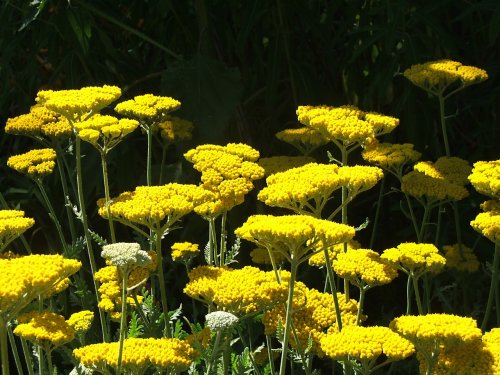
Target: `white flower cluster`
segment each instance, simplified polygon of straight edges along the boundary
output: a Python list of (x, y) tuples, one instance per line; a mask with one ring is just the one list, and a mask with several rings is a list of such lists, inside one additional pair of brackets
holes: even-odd
[(146, 251), (140, 249), (140, 245), (137, 243), (127, 243), (121, 242), (103, 246), (102, 257), (109, 260), (111, 264), (121, 268), (128, 268), (136, 266), (145, 266), (151, 262), (151, 258)]
[(210, 313), (205, 316), (206, 320), (206, 325), (213, 331), (218, 331), (230, 328), (236, 325), (239, 319), (234, 315), (228, 312), (222, 311), (216, 311), (211, 313)]

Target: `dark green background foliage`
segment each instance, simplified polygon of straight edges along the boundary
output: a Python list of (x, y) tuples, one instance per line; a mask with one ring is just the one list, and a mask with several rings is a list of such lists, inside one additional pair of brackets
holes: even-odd
[[(473, 161), (498, 159), (498, 120), (500, 104), (500, 2), (496, 0), (334, 0), (269, 0), (115, 1), (67, 0), (15, 1), (3, 0), (0, 9), (0, 122), (28, 111), (39, 88), (63, 89), (106, 84), (119, 85), (123, 90), (123, 99), (146, 93), (171, 96), (182, 101), (182, 109), (176, 114), (194, 122), (196, 130), (192, 142), (169, 148), (167, 180), (196, 182), (198, 177), (181, 155), (185, 150), (203, 143), (245, 142), (258, 149), (262, 156), (293, 155), (295, 150), (273, 137), (277, 131), (298, 125), (295, 112), (298, 105), (315, 104), (341, 105), (354, 104), (365, 110), (381, 112), (401, 118), (401, 125), (382, 141), (414, 143), (426, 161), (443, 155), (437, 102), (404, 78), (401, 73), (413, 64), (445, 58), (480, 67), (488, 71), (489, 81), (466, 89), (446, 102), (452, 154)], [(38, 231), (52, 225), (41, 205), (33, 197), (35, 190), (29, 181), (5, 167), (8, 155), (26, 151), (33, 145), (29, 139), (4, 134), (0, 126), (0, 188), (12, 206), (17, 204), (36, 220)], [(145, 183), (146, 138), (138, 131), (110, 154), (111, 196)], [(402, 218), (399, 194), (391, 194), (385, 199), (376, 246), (378, 250), (412, 240), (410, 222)], [(97, 153), (87, 147), (85, 162), (85, 187), (93, 224), (106, 229), (106, 223), (95, 215), (95, 198), (103, 196)], [(184, 228), (172, 236), (204, 245), (206, 241), (206, 224), (195, 217), (183, 221)], [(350, 208), (351, 225), (360, 225), (374, 205), (378, 192), (375, 188), (358, 199)], [(475, 195), (463, 205), (463, 223), (469, 233), (463, 236), (470, 246), (478, 236), (467, 226), (484, 198)], [(264, 208), (250, 195), (247, 203), (230, 213), (232, 231), (248, 214)], [(54, 199), (61, 199), (56, 176), (50, 176), (46, 181)], [(41, 234), (31, 233), (31, 241), (52, 241)], [(327, 162), (326, 149), (317, 151), (318, 161)], [(454, 232), (451, 220), (443, 235)], [(126, 229), (118, 237), (126, 241)], [(488, 260), (492, 249), (485, 249)], [(385, 186), (395, 186), (390, 179)], [(155, 155), (162, 154), (159, 145)]]

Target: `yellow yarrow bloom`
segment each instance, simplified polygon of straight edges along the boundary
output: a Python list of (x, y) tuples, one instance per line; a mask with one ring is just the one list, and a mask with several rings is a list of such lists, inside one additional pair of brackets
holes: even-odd
[[(318, 250), (322, 250), (310, 257), (308, 262), (310, 266), (323, 267), (326, 265), (325, 253), (324, 252), (321, 243)], [(344, 252), (344, 243), (340, 243), (334, 245), (327, 248), (329, 256), (330, 261), (336, 259), (337, 255)], [(356, 240), (352, 240), (347, 242), (347, 252), (351, 249), (357, 249), (361, 248), (361, 244)]]
[(184, 262), (194, 257), (200, 253), (199, 245), (188, 242), (178, 242), (171, 245), (172, 253), (171, 253), (173, 261), (179, 261)]
[(467, 197), (470, 193), (462, 186), (448, 182), (448, 180), (439, 178), (435, 178), (418, 171), (412, 171), (402, 177), (401, 188), (402, 192), (421, 200), (425, 198), (430, 202), (446, 200), (458, 201)]
[[(163, 372), (166, 371), (173, 374), (178, 374), (188, 369), (195, 357), (195, 351), (187, 341), (174, 338), (128, 338), (124, 340), (122, 362), (122, 370), (125, 373), (135, 373), (139, 370), (142, 374), (149, 369)], [(118, 358), (119, 342), (112, 342), (110, 343), (103, 343), (93, 344), (78, 348), (73, 350), (73, 354), (80, 363), (91, 370), (109, 373), (108, 366), (116, 369), (118, 365)]]
[(365, 285), (371, 287), (390, 283), (398, 274), (396, 268), (387, 261), (381, 258), (379, 254), (372, 250), (366, 249), (348, 249), (347, 252), (339, 252), (333, 263), (334, 270), (339, 277), (349, 280), (355, 285), (361, 288)]
[(386, 260), (393, 265), (406, 273), (411, 273), (417, 276), (427, 272), (439, 273), (442, 270), (446, 263), (446, 259), (441, 255), (440, 255), (438, 250), (433, 244), (419, 243), (402, 243), (395, 248), (391, 248), (386, 250), (382, 253), (381, 258)]
[(115, 111), (120, 114), (129, 117), (134, 118), (150, 126), (153, 124), (157, 124), (165, 120), (170, 112), (179, 109), (181, 105), (180, 101), (170, 97), (162, 96), (157, 96), (150, 94), (136, 96), (132, 99), (119, 103), (115, 106)]
[(474, 220), (470, 222), (471, 226), (477, 231), (494, 243), (500, 243), (500, 202), (495, 200), (491, 200), (485, 202), (481, 204), (481, 208), (482, 208), (484, 212), (478, 214)]
[(121, 119), (119, 120), (115, 117), (107, 115), (96, 114), (88, 119), (74, 123), (74, 127), (79, 138), (102, 150), (109, 150), (115, 146), (127, 135), (135, 130), (139, 125), (138, 121), (129, 119)]
[[(109, 206), (109, 210), (113, 218), (126, 224), (127, 221), (145, 226), (151, 229), (166, 229), (182, 217), (191, 212), (197, 206), (207, 201), (211, 198), (212, 194), (199, 186), (187, 184), (170, 183), (162, 186), (139, 186), (132, 192), (125, 192), (114, 198)], [(97, 201), (99, 208), (99, 214), (106, 219), (107, 211), (104, 198)]]
[(260, 215), (254, 215), (249, 217), (243, 225), (235, 230), (235, 234), (242, 238), (255, 243), (260, 247), (264, 247), (271, 251), (280, 253), (290, 261), (294, 260), (300, 263), (306, 260), (315, 253), (319, 251), (315, 246), (320, 243), (324, 246), (330, 246), (351, 240), (354, 236), (355, 232), (353, 227), (304, 215), (286, 215), (282, 216)]
[(488, 78), (487, 72), (477, 67), (463, 65), (459, 62), (451, 60), (437, 60), (420, 64), (416, 64), (405, 70), (404, 76), (417, 86), (435, 95), (442, 95), (446, 88), (455, 83), (463, 87), (482, 82)]
[(364, 364), (363, 368), (370, 368), (375, 365), (375, 361), (379, 356), (384, 355), (388, 360), (393, 361), (401, 360), (410, 356), (414, 353), (415, 349), (412, 343), (387, 327), (377, 326), (366, 327), (358, 326), (346, 326), (339, 332), (329, 334), (324, 336), (321, 340), (321, 347), (327, 356), (333, 359), (345, 361), (350, 357), (355, 359)]
[(298, 214), (305, 214), (310, 213), (317, 217), (321, 217), (321, 212), (324, 206), (334, 191), (339, 189), (347, 183), (348, 177), (343, 177), (339, 176), (339, 167), (334, 164), (326, 164), (310, 163), (303, 166), (286, 170), (269, 176), (266, 180), (267, 186), (259, 192), (258, 197), (259, 200), (270, 206), (281, 207), (289, 209)]
[(121, 88), (114, 86), (105, 85), (101, 87), (84, 87), (79, 89), (54, 91), (52, 90), (43, 90), (38, 92), (36, 100), (38, 104), (44, 105), (47, 108), (63, 115), (72, 122), (78, 120), (82, 120), (98, 112), (116, 100), (121, 96)]
[[(290, 339), (290, 346), (296, 349), (300, 347), (303, 349), (307, 347), (309, 338), (313, 339), (311, 351), (321, 356), (324, 354), (320, 344), (322, 338), (326, 333), (338, 332), (338, 326), (334, 304), (332, 302), (332, 295), (329, 293), (324, 293), (312, 288), (308, 288), (303, 282), (296, 282), (294, 286), (293, 307), (292, 312), (293, 324), (299, 341), (298, 343), (292, 335)], [(284, 326), (286, 314), (285, 308), (282, 304), (269, 311), (264, 313), (262, 320), (267, 335), (272, 335), (276, 333), (279, 325)], [(356, 324), (356, 318), (358, 307), (358, 302), (352, 298), (347, 301), (344, 294), (337, 293), (343, 329), (344, 327)], [(281, 271), (282, 284), (288, 285), (290, 275), (287, 271)]]
[(421, 154), (413, 149), (413, 144), (406, 143), (401, 144), (380, 143), (362, 150), (362, 156), (366, 161), (379, 167), (389, 171), (397, 176), (402, 176), (403, 168), (407, 165), (416, 162), (421, 156)]
[(45, 311), (41, 312), (32, 312), (18, 316), (17, 319), (19, 323), (13, 332), (15, 334), (38, 345), (42, 346), (45, 350), (50, 351), (56, 347), (71, 341), (74, 339), (75, 331), (66, 321), (64, 317), (52, 312)]
[[(271, 265), (272, 263), (271, 256), (269, 252), (266, 248), (259, 248), (261, 247), (253, 249), (250, 253), (251, 258), (253, 263), (260, 264)], [(274, 252), (272, 255), (274, 260), (275, 264), (278, 264), (282, 263), (287, 260), (284, 256), (279, 253)]]
[(53, 140), (57, 138), (62, 138), (72, 136), (72, 128), (69, 122), (64, 116), (41, 105), (36, 105), (31, 107), (30, 112), (13, 118), (8, 118), (5, 128), (5, 132), (9, 134), (23, 135), (32, 136), (32, 137)]
[(162, 138), (169, 142), (175, 142), (189, 140), (192, 138), (192, 132), (194, 127), (192, 122), (187, 120), (182, 119), (178, 117), (172, 116), (168, 116), (166, 120), (158, 124), (158, 129)]
[(452, 245), (443, 246), (444, 254), (445, 259), (446, 257), (446, 267), (462, 272), (466, 272), (471, 273), (475, 272), (480, 268), (480, 264), (477, 258), (472, 249), (468, 247), (463, 245), (456, 244)]
[(258, 163), (265, 171), (265, 176), (269, 176), (276, 173), (285, 171), (293, 168), (300, 167), (307, 164), (315, 162), (314, 158), (307, 156), (276, 156), (274, 157), (263, 158), (259, 159)]
[(353, 106), (329, 107), (331, 106), (299, 106), (297, 110), (297, 114), (299, 122), (321, 133), (325, 138), (340, 142), (346, 147), (357, 143), (363, 145), (373, 143), (376, 136), (392, 131), (399, 123), (398, 119), (393, 117), (387, 116), (372, 112), (364, 112)]
[(471, 172), (472, 168), (467, 161), (457, 157), (439, 157), (435, 163), (427, 161), (416, 163), (413, 169), (435, 179), (445, 180), (452, 184), (463, 186), (469, 184), (468, 177)]
[(28, 217), (24, 217), (24, 211), (18, 210), (0, 210), (0, 253), (15, 239), (25, 232), (25, 231), (33, 226), (35, 222), (34, 219)]
[(199, 266), (188, 273), (189, 281), (184, 289), (184, 293), (193, 298), (214, 307), (218, 310), (226, 311), (238, 316), (252, 315), (269, 309), (278, 304), (286, 302), (287, 290), (286, 286), (277, 282), (273, 272), (264, 272), (255, 267), (247, 266), (241, 269), (233, 269), (226, 267)]
[(31, 255), (22, 257), (7, 259), (0, 259), (0, 295), (0, 313), (7, 321), (14, 317), (20, 310), (40, 295), (47, 293), (58, 284), (62, 280), (75, 273), (81, 268), (81, 262), (71, 259), (66, 259), (59, 255)]
[(478, 192), (489, 196), (493, 198), (500, 199), (500, 160), (496, 160), (494, 161), (479, 161), (474, 163), (472, 171), (468, 178), (471, 183)]
[(286, 129), (276, 133), (276, 138), (289, 144), (293, 146), (297, 149), (304, 155), (308, 155), (314, 151), (317, 148), (331, 142), (320, 133), (320, 132), (309, 127), (302, 127), (298, 128)]
[(24, 174), (33, 179), (40, 179), (52, 173), (55, 167), (56, 151), (50, 148), (44, 149), (35, 149), (22, 154), (9, 157), (7, 165), (18, 172)]
[(87, 310), (83, 310), (72, 314), (68, 320), (66, 321), (69, 326), (73, 328), (74, 332), (77, 334), (82, 334), (88, 331), (91, 325), (94, 318), (94, 312)]
[(349, 198), (352, 198), (358, 194), (374, 187), (383, 177), (383, 172), (379, 167), (356, 165), (354, 166), (343, 166), (339, 168), (338, 173), (339, 177), (345, 181), (346, 181), (345, 185), (348, 191)]

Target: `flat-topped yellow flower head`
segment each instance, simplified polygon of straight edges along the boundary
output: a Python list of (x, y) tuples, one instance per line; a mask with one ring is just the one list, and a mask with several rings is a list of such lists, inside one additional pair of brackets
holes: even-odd
[(446, 259), (446, 267), (452, 269), (462, 272), (472, 273), (478, 270), (480, 266), (479, 260), (474, 253), (472, 249), (462, 244), (456, 244), (454, 245), (447, 245), (443, 246), (444, 256)]
[(346, 184), (348, 178), (339, 176), (339, 167), (334, 164), (326, 164), (310, 163), (303, 166), (289, 169), (285, 171), (270, 175), (266, 180), (267, 186), (259, 192), (258, 199), (270, 206), (281, 207), (289, 209), (299, 214), (311, 213), (318, 218), (321, 214), (322, 208), (334, 191), (339, 189)]
[(19, 323), (13, 332), (15, 334), (38, 345), (40, 345), (46, 350), (51, 350), (58, 346), (65, 344), (73, 340), (75, 335), (75, 330), (68, 324), (63, 316), (52, 312), (44, 311), (42, 312), (32, 312), (18, 316), (17, 319)]
[(497, 244), (500, 243), (500, 204), (498, 200), (492, 200), (481, 203), (481, 207), (484, 212), (478, 214), (474, 220), (470, 222), (471, 226), (478, 232), (480, 233), (491, 241)]
[[(293, 306), (292, 312), (293, 324), (297, 335), (298, 343), (293, 335), (290, 339), (290, 346), (296, 349), (300, 348), (306, 348), (310, 339), (312, 339), (312, 344), (311, 351), (320, 356), (324, 354), (320, 344), (322, 337), (329, 333), (338, 332), (338, 328), (337, 317), (331, 293), (323, 293), (313, 288), (308, 288), (303, 282), (296, 282), (294, 287)], [(348, 326), (356, 324), (356, 316), (358, 309), (358, 302), (351, 298), (348, 301), (343, 293), (337, 293), (343, 329)], [(286, 313), (284, 305), (279, 305), (264, 314), (262, 319), (265, 329), (265, 333), (269, 335), (274, 335), (280, 325), (284, 326)], [(281, 279), (283, 284), (288, 284), (290, 273), (282, 271)]]
[(18, 210), (0, 210), (0, 253), (6, 248), (8, 244), (25, 232), (25, 231), (33, 226), (35, 222), (33, 218), (24, 217), (24, 211)]
[(63, 115), (71, 122), (85, 119), (89, 116), (98, 112), (116, 100), (121, 96), (121, 89), (115, 86), (105, 85), (101, 87), (91, 86), (78, 89), (52, 91), (54, 90), (43, 90), (38, 92), (36, 100), (38, 104), (44, 105), (47, 108)]
[(326, 144), (330, 142), (330, 140), (326, 138), (318, 131), (309, 127), (302, 127), (300, 128), (296, 128), (286, 129), (276, 133), (276, 137), (280, 140), (285, 142), (295, 147), (300, 152), (304, 155), (308, 155), (313, 152), (317, 148)]
[(379, 167), (356, 165), (354, 166), (343, 166), (339, 168), (338, 173), (341, 179), (345, 181), (345, 187), (347, 188), (349, 196), (353, 197), (360, 193), (370, 189), (376, 185), (383, 177), (383, 172)]
[(362, 157), (368, 162), (393, 173), (397, 176), (401, 176), (404, 167), (417, 161), (421, 156), (421, 154), (413, 149), (413, 144), (406, 143), (402, 144), (379, 143), (373, 146), (368, 147), (362, 151)]
[(420, 64), (416, 64), (405, 70), (404, 76), (417, 86), (435, 95), (442, 95), (445, 90), (451, 85), (456, 83), (464, 87), (479, 83), (484, 81), (489, 77), (485, 70), (472, 66), (461, 65), (462, 63), (451, 60), (437, 60)]
[(33, 179), (40, 179), (52, 173), (55, 167), (56, 154), (55, 149), (47, 148), (45, 149), (34, 149), (22, 154), (9, 157), (7, 165), (18, 172), (24, 174)]
[(40, 295), (44, 295), (57, 286), (62, 280), (75, 273), (81, 268), (81, 262), (71, 259), (66, 259), (59, 255), (31, 255), (22, 257), (7, 259), (0, 259), (0, 295), (0, 314), (9, 320), (15, 316), (20, 310)]
[(349, 357), (353, 358), (365, 364), (368, 368), (373, 366), (376, 359), (382, 355), (386, 356), (389, 361), (401, 360), (410, 356), (414, 353), (415, 349), (412, 343), (387, 327), (377, 326), (366, 327), (358, 326), (346, 326), (342, 331), (325, 335), (321, 340), (321, 346), (327, 357), (337, 360), (345, 360)]
[(167, 116), (167, 118), (162, 122), (158, 124), (158, 129), (162, 138), (166, 141), (171, 143), (176, 142), (188, 140), (192, 139), (192, 132), (194, 127), (192, 122), (178, 117), (172, 116)]
[(73, 328), (74, 332), (77, 334), (82, 334), (88, 331), (90, 328), (94, 318), (94, 312), (87, 310), (83, 310), (72, 314), (68, 320), (66, 321), (69, 326)]
[(468, 178), (471, 183), (478, 192), (496, 199), (500, 199), (500, 159), (493, 161), (479, 161), (474, 163), (472, 171)]
[[(187, 370), (195, 358), (195, 351), (187, 341), (174, 338), (126, 338), (123, 343), (122, 368), (123, 373), (144, 373), (149, 370), (179, 374)], [(105, 373), (109, 373), (109, 367), (117, 369), (118, 361), (119, 342), (112, 342), (110, 343), (101, 343), (88, 345), (73, 350), (74, 357), (83, 365), (89, 369)]]
[(36, 105), (31, 107), (30, 112), (13, 118), (8, 118), (5, 128), (5, 132), (9, 134), (24, 135), (45, 139), (54, 140), (58, 138), (65, 138), (72, 135), (72, 128), (68, 120), (62, 115), (49, 109), (42, 105)]
[(136, 96), (132, 99), (118, 103), (115, 107), (115, 111), (120, 114), (129, 117), (139, 120), (143, 124), (149, 126), (156, 125), (165, 120), (170, 112), (174, 111), (180, 108), (181, 104), (180, 101), (170, 97), (162, 96), (158, 96), (150, 94)]
[(419, 243), (402, 243), (395, 248), (391, 248), (386, 250), (382, 253), (381, 258), (392, 264), (399, 269), (407, 273), (413, 273), (417, 276), (427, 272), (439, 273), (442, 270), (446, 263), (446, 259), (441, 255), (440, 255), (438, 250), (433, 244)]
[(366, 285), (371, 287), (390, 283), (398, 274), (394, 266), (387, 261), (381, 258), (379, 254), (372, 250), (366, 249), (348, 249), (347, 252), (339, 252), (333, 263), (333, 268), (338, 276), (348, 280), (355, 285), (362, 288)]
[(252, 315), (269, 309), (278, 304), (283, 304), (286, 300), (288, 290), (286, 285), (277, 283), (274, 272), (268, 272), (262, 271), (255, 267), (247, 266), (241, 269), (233, 269), (225, 267), (199, 266), (188, 273), (189, 281), (184, 289), (184, 293), (193, 298), (201, 301), (211, 306), (215, 306), (219, 310), (223, 310), (238, 316)]
[(466, 160), (456, 157), (441, 157), (434, 163), (427, 161), (420, 162), (414, 165), (414, 170), (423, 173), (428, 176), (437, 179), (445, 180), (453, 184), (464, 186), (469, 183), (468, 177), (471, 172), (472, 168)]
[[(169, 227), (183, 216), (191, 212), (197, 206), (207, 201), (212, 197), (211, 193), (198, 186), (187, 184), (170, 183), (162, 186), (139, 186), (132, 192), (124, 192), (117, 197), (113, 198), (109, 208), (111, 216), (119, 221), (130, 222), (158, 229), (165, 226)], [(99, 214), (104, 217), (107, 217), (107, 211), (104, 200), (100, 199), (98, 202), (99, 208)]]
[(260, 247), (264, 247), (271, 251), (275, 251), (280, 253), (290, 261), (302, 262), (306, 260), (315, 253), (320, 251), (316, 245), (320, 243), (324, 246), (332, 246), (338, 243), (346, 242), (353, 238), (355, 233), (354, 228), (344, 224), (341, 224), (304, 215), (286, 215), (282, 216), (260, 215), (254, 215), (249, 217), (243, 225), (235, 230), (235, 234), (242, 238), (255, 243)]
[[(310, 266), (323, 267), (327, 264), (326, 263), (325, 255), (324, 251), (319, 251), (319, 252), (310, 257), (308, 262)], [(338, 254), (344, 252), (344, 243), (340, 243), (335, 245), (327, 247), (327, 249), (330, 261), (335, 260)], [(347, 241), (347, 252), (351, 249), (360, 249), (361, 245), (358, 241), (354, 240)], [(323, 250), (322, 244), (317, 244), (321, 246), (319, 246), (318, 250)]]
[(285, 171), (293, 168), (300, 167), (307, 164), (315, 162), (315, 159), (309, 156), (276, 156), (272, 157), (263, 158), (259, 159), (258, 163), (265, 171), (265, 176), (269, 176), (276, 173)]
[(398, 333), (413, 343), (417, 348), (423, 345), (427, 346), (431, 351), (435, 343), (451, 346), (463, 343), (471, 342), (481, 338), (481, 329), (477, 327), (477, 323), (473, 318), (441, 313), (430, 314), (415, 316), (409, 315), (397, 317), (391, 321), (390, 328)]
[(323, 106), (299, 106), (297, 110), (297, 114), (299, 122), (321, 133), (325, 138), (342, 143), (344, 147), (356, 144), (366, 145), (375, 142), (375, 137), (389, 132), (399, 125), (399, 119), (373, 112), (365, 112), (353, 106), (343, 106), (339, 107)]
[(171, 255), (173, 260), (176, 261), (184, 262), (188, 261), (200, 253), (199, 245), (194, 243), (186, 242), (176, 242), (171, 247), (172, 251)]
[(97, 114), (83, 121), (73, 123), (77, 136), (83, 140), (92, 144), (92, 145), (104, 150), (109, 150), (115, 146), (127, 135), (135, 130), (139, 125), (139, 121), (128, 119), (122, 119), (118, 120), (115, 116)]

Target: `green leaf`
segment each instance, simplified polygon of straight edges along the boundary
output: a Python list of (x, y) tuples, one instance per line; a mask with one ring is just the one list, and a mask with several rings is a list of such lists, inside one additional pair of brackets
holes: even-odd
[(142, 336), (144, 332), (144, 326), (141, 321), (138, 315), (135, 311), (131, 311), (131, 318), (129, 323), (128, 338), (134, 338)]

